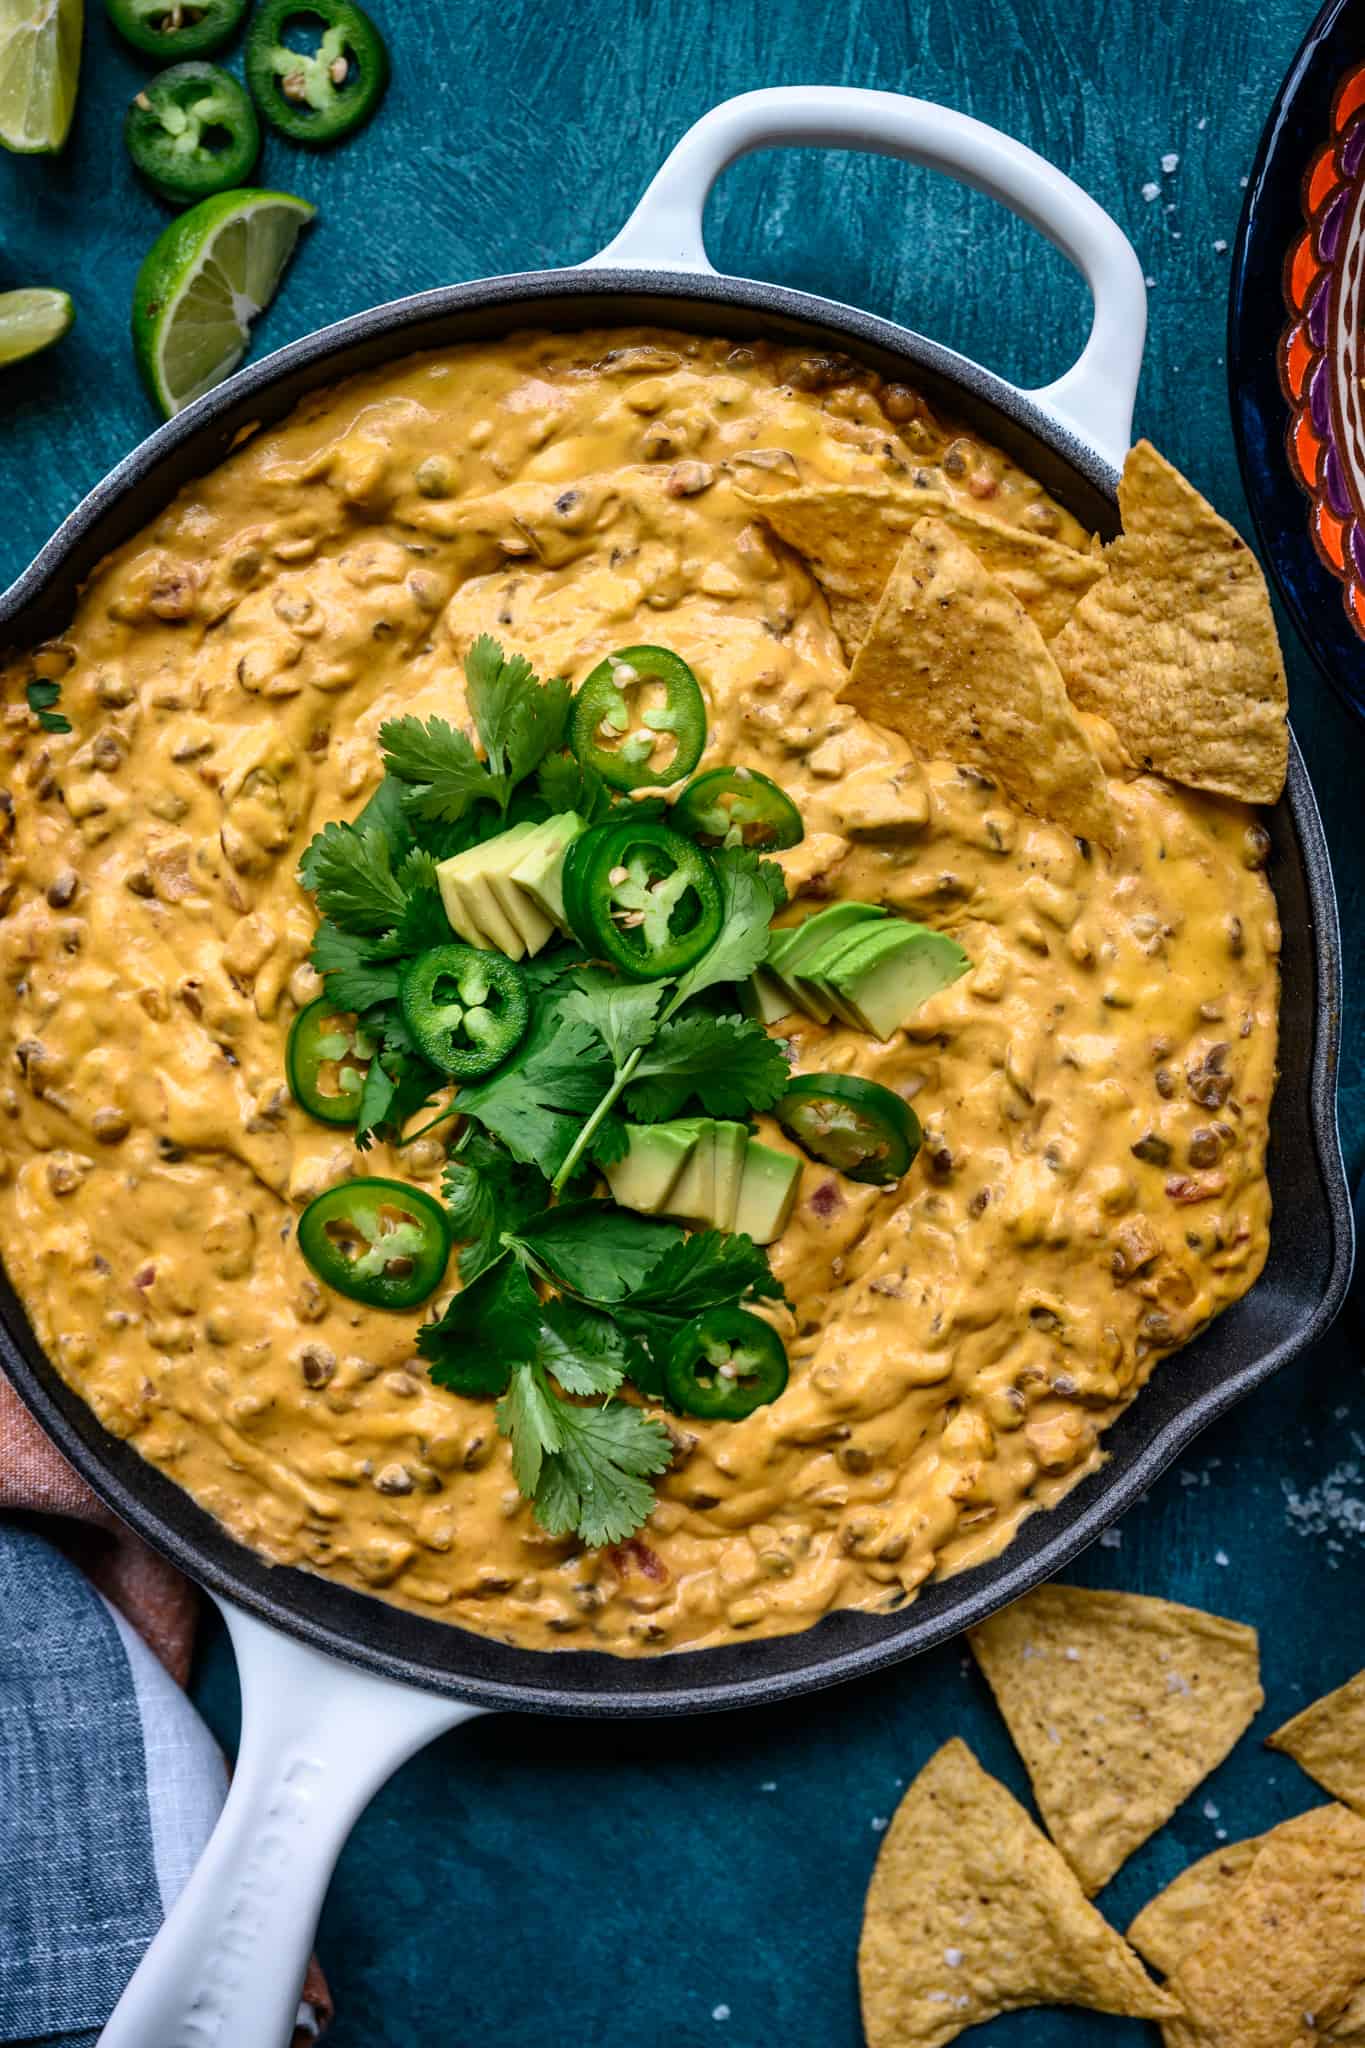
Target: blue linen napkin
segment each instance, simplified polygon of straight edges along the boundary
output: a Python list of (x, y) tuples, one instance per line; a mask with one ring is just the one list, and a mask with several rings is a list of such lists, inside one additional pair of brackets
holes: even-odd
[(136, 1633), (76, 1568), (31, 1527), (0, 1520), (0, 2042), (91, 2048), (144, 1950), (201, 1852), (223, 1803), (227, 1776), (218, 1747), (190, 1703)]

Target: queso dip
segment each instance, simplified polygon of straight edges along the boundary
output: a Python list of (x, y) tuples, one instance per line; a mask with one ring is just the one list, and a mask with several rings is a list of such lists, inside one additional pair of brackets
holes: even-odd
[[(666, 1651), (803, 1628), (833, 1608), (895, 1609), (931, 1576), (982, 1561), (1102, 1459), (1102, 1433), (1160, 1362), (1253, 1284), (1268, 1243), (1267, 1118), (1275, 1078), (1278, 929), (1255, 812), (1132, 769), (1103, 719), (1084, 713), (1116, 821), (1106, 848), (1015, 807), (973, 766), (930, 759), (841, 700), (848, 664), (819, 587), (762, 520), (763, 497), (790, 484), (896, 482), (1082, 551), (1090, 537), (1002, 454), (935, 418), (913, 392), (834, 357), (646, 331), (526, 336), (409, 361), (314, 396), (182, 495), (89, 580), (68, 633), (7, 668), (0, 945), (6, 989), (0, 1129), (0, 1244), (41, 1343), (96, 1414), (266, 1558), (315, 1570), (432, 1616), (527, 1646)], [(889, 1191), (805, 1161), (793, 1218), (771, 1250), (792, 1377), (780, 1399), (735, 1423), (669, 1419), (676, 1454), (641, 1534), (608, 1550), (545, 1534), (517, 1489), (491, 1405), (439, 1390), (414, 1352), (414, 1321), (328, 1293), (300, 1258), (294, 1226), (307, 1201), (351, 1174), (393, 1175), (438, 1192), (449, 1132), (364, 1155), (292, 1103), (283, 1076), (289, 1024), (322, 987), (307, 959), (316, 917), (295, 876), (301, 848), (328, 819), (354, 817), (380, 778), (379, 725), (406, 712), (463, 720), (460, 662), (482, 632), (576, 683), (613, 647), (665, 640), (701, 678), (710, 722), (705, 759), (761, 770), (799, 805), (806, 838), (783, 856), (794, 918), (855, 898), (952, 934), (973, 964), (886, 1043), (796, 1014), (780, 1025), (801, 1070), (864, 1074), (912, 1102), (926, 1133), (915, 1167)], [(23, 701), (33, 677), (60, 682), (70, 735), (43, 732)], [(794, 1151), (765, 1117), (763, 1141)]]

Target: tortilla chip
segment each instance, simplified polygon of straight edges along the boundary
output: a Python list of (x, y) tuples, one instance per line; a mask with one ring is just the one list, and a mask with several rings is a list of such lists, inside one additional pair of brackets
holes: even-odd
[[(1183, 1961), (1206, 1940), (1213, 1925), (1226, 1912), (1234, 1893), (1240, 1888), (1268, 1835), (1225, 1845), (1185, 1870), (1142, 1910), (1127, 1930), (1128, 1941), (1165, 1976), (1173, 1975)], [(1361, 1982), (1320, 2038), (1335, 2042), (1365, 2040), (1365, 1970)]]
[(1365, 1671), (1309, 1706), (1267, 1738), (1268, 1746), (1292, 1757), (1304, 1771), (1333, 1796), (1365, 1815)]
[(1113, 838), (1113, 819), (1100, 762), (1067, 697), (1059, 671), (1040, 633), (1008, 590), (940, 520), (921, 520), (900, 553), (842, 695), (866, 716), (901, 734), (921, 758), (966, 762), (995, 780), (1016, 803), (1081, 837), (1107, 843)]
[(1168, 1982), (1185, 2014), (1164, 2024), (1166, 2048), (1312, 2048), (1353, 2000), (1361, 1984), (1365, 1947), (1365, 1821), (1342, 1806), (1324, 1806), (1280, 1826), (1265, 1837), (1242, 1884), (1228, 1894), (1199, 1945), (1186, 1954)]
[(1103, 553), (1110, 574), (1085, 595), (1055, 642), (1056, 657), (1074, 703), (1107, 716), (1132, 761), (1178, 782), (1252, 803), (1273, 803), (1282, 791), (1287, 768), (1287, 692), (1284, 668), (1264, 577), (1246, 542), (1150, 444), (1142, 441), (1129, 455), (1118, 492), (1125, 531)]
[(1265, 1837), (1254, 1837), (1224, 1845), (1184, 1870), (1143, 1908), (1127, 1929), (1127, 1939), (1149, 1963), (1166, 1976), (1173, 1975), (1185, 1958), (1204, 1942), (1211, 1927), (1246, 1878)]
[(863, 2017), (869, 2048), (937, 2048), (973, 2025), (1018, 2007), (1063, 2003), (1129, 2016), (1158, 2018), (1178, 2011), (1173, 1999), (1154, 1984), (1123, 1940), (1085, 1900), (1071, 1872), (1007, 1790), (983, 1771), (966, 1745), (953, 1739), (933, 1756), (908, 1790), (885, 1836), (869, 1889), (858, 1958)]
[(945, 524), (1018, 599), (1045, 639), (1051, 639), (1069, 618), (1079, 598), (1105, 573), (1102, 560), (955, 503), (940, 491), (889, 486), (818, 484), (755, 500), (765, 521), (781, 540), (803, 556), (825, 595), (835, 628), (850, 663), (868, 631), (876, 608), (903, 545), (920, 519), (929, 515)]
[(1043, 1821), (1088, 1894), (1096, 1892), (1228, 1754), (1263, 1704), (1255, 1629), (1156, 1598), (1048, 1584), (970, 1632), (970, 1643), (1026, 1766)]

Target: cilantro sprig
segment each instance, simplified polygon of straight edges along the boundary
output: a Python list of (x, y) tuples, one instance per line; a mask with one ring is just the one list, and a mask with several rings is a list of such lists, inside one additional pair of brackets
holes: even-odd
[(363, 1150), (383, 1136), (401, 1146), (459, 1117), (441, 1186), (458, 1250), (459, 1292), (416, 1333), (434, 1384), (469, 1398), (495, 1399), (517, 1482), (545, 1529), (596, 1545), (621, 1540), (642, 1526), (654, 1503), (653, 1479), (671, 1460), (669, 1431), (640, 1401), (662, 1400), (666, 1359), (680, 1330), (711, 1308), (784, 1299), (764, 1252), (745, 1237), (637, 1214), (595, 1194), (593, 1172), (625, 1153), (631, 1121), (664, 1121), (694, 1102), (709, 1116), (740, 1120), (774, 1105), (789, 1080), (785, 1049), (755, 1021), (727, 1010), (724, 991), (746, 980), (767, 953), (772, 915), (786, 901), (781, 869), (738, 847), (714, 854), (724, 916), (710, 949), (678, 978), (637, 984), (585, 960), (572, 942), (555, 942), (521, 968), (531, 999), (531, 1026), (515, 1053), (485, 1079), (461, 1087), (432, 1120), (406, 1136), (408, 1124), (450, 1086), (409, 1039), (399, 994), (406, 960), (451, 939), (436, 864), (519, 821), (570, 809), (592, 824), (629, 805), (632, 816), (663, 816), (662, 799), (618, 796), (565, 748), (572, 694), (561, 678), (542, 683), (526, 660), (483, 636), (471, 647), (464, 669), (472, 730), (438, 717), (400, 716), (379, 729), (385, 775), (357, 819), (326, 824), (303, 852), (299, 874), (320, 912), (310, 957), (337, 1008), (354, 1012), (374, 1051), (361, 1091), (355, 1142)]

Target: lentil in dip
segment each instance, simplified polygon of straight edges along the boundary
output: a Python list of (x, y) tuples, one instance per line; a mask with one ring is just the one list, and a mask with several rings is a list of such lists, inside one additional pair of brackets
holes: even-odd
[[(1085, 714), (1118, 823), (1107, 850), (1013, 808), (977, 773), (911, 752), (839, 700), (846, 660), (806, 568), (764, 528), (754, 497), (784, 480), (911, 483), (1078, 548), (1089, 536), (1000, 453), (936, 420), (914, 393), (836, 358), (647, 331), (528, 336), (411, 360), (308, 398), (282, 426), (258, 433), (93, 574), (67, 634), (6, 668), (0, 953), (7, 989), (0, 1102), (0, 1237), (9, 1274), (51, 1359), (97, 1415), (257, 1551), (522, 1646), (670, 1650), (807, 1627), (833, 1607), (895, 1608), (933, 1574), (981, 1562), (1100, 1460), (1102, 1432), (1162, 1360), (1253, 1284), (1267, 1253), (1266, 1127), (1275, 1076), (1278, 929), (1255, 812), (1129, 769), (1103, 721)], [(463, 718), (460, 660), (484, 631), (577, 683), (613, 646), (666, 638), (703, 681), (711, 723), (706, 758), (759, 768), (789, 793), (807, 821), (804, 843), (783, 856), (796, 918), (840, 897), (875, 903), (953, 934), (974, 963), (886, 1044), (797, 1015), (782, 1025), (803, 1071), (859, 1072), (911, 1098), (926, 1128), (920, 1160), (889, 1192), (805, 1162), (795, 1216), (772, 1251), (793, 1375), (780, 1399), (738, 1422), (673, 1421), (677, 1455), (641, 1536), (602, 1552), (544, 1533), (517, 1489), (489, 1406), (436, 1389), (413, 1354), (414, 1321), (324, 1292), (299, 1256), (293, 1225), (309, 1198), (355, 1172), (440, 1181), (442, 1138), (365, 1156), (293, 1105), (282, 1072), (288, 1025), (321, 986), (307, 959), (315, 916), (295, 877), (299, 852), (323, 821), (355, 814), (381, 775), (378, 725), (403, 712)], [(60, 681), (71, 735), (43, 733), (22, 699), (33, 676)], [(767, 1117), (763, 1141), (793, 1151)]]

